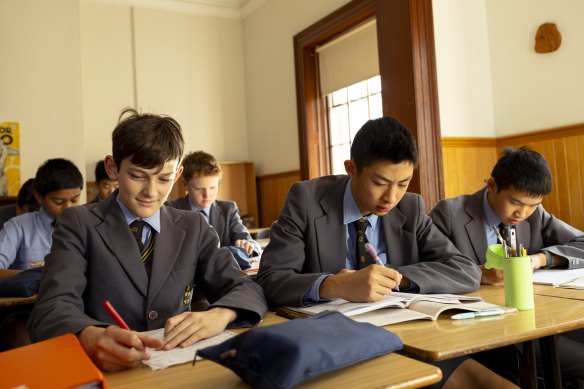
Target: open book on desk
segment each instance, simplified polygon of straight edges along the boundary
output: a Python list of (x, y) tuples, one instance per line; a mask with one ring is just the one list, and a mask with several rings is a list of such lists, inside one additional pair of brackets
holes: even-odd
[(421, 319), (436, 320), (441, 313), (448, 310), (457, 310), (475, 312), (497, 309), (501, 309), (505, 312), (512, 312), (509, 308), (485, 302), (480, 297), (464, 296), (448, 294), (429, 294), (425, 295), (395, 292), (379, 301), (368, 303), (354, 303), (340, 299), (336, 299), (329, 302), (316, 304), (308, 307), (286, 307), (277, 309), (277, 314), (290, 318), (304, 317), (317, 314), (323, 311), (330, 310), (338, 311), (360, 322), (365, 322), (380, 326)]
[(557, 269), (543, 270), (539, 269), (533, 272), (533, 283), (536, 284), (550, 285), (556, 287), (560, 287), (584, 289), (584, 268), (577, 269)]

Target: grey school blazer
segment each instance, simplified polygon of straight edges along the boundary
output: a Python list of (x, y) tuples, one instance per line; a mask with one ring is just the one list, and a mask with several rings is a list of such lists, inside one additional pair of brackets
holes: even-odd
[[(429, 215), (433, 219), (434, 223), (454, 244), (461, 251), (472, 258), (479, 264), (485, 263), (487, 246), (486, 224), (483, 206), (485, 188), (471, 195), (464, 195), (438, 202)], [(516, 226), (517, 240), (524, 245), (529, 253), (535, 253), (545, 251), (567, 258), (570, 268), (576, 268), (584, 266), (584, 233), (574, 228), (546, 212), (540, 204), (531, 216)]]
[[(312, 285), (322, 274), (336, 273), (345, 268), (346, 254), (346, 228), (343, 223), (343, 195), (349, 176), (328, 176), (293, 184), (289, 191), (285, 204), (277, 222), (272, 226), (270, 242), (264, 251), (256, 281), (263, 287), (270, 306), (301, 306), (303, 297)], [(469, 258), (461, 254), (454, 246), (433, 224), (431, 220), (425, 213), (421, 196), (407, 192), (397, 206), (382, 218), (383, 228), (390, 263), (412, 281), (419, 285), (421, 293), (461, 293), (476, 290), (479, 286), (481, 274), (477, 265)]]
[(237, 268), (230, 251), (219, 248), (217, 236), (201, 214), (178, 210), (164, 206), (160, 210), (161, 233), (156, 234), (152, 271), (150, 281), (141, 260), (139, 249), (116, 201), (117, 192), (101, 203), (68, 208), (62, 213), (55, 228), (51, 253), (45, 258), (45, 267), (36, 303), (29, 322), (29, 331), (34, 342), (67, 333), (77, 333), (88, 326), (106, 326), (115, 323), (102, 306), (104, 300), (109, 300), (132, 329), (139, 331), (163, 328), (167, 319), (189, 309), (193, 284), (203, 291), (211, 305), (232, 308), (239, 312), (236, 321), (243, 325), (259, 322), (267, 308), (262, 291), (247, 275)]
[[(227, 201), (215, 200), (211, 206), (210, 213), (209, 223), (216, 231), (219, 237), (221, 247), (234, 245), (235, 241), (240, 239), (249, 241), (253, 245), (254, 251), (258, 255), (261, 251), (259, 244), (253, 240), (246, 227), (244, 226), (240, 217), (238, 208), (235, 202), (231, 201)], [(192, 210), (187, 195), (175, 200), (167, 202), (168, 206), (184, 210)]]

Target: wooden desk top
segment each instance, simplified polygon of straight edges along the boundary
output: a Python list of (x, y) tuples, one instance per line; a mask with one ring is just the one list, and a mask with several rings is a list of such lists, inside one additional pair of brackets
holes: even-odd
[[(378, 388), (417, 388), (433, 384), (441, 380), (442, 374), (439, 368), (395, 353), (376, 358), (311, 379), (299, 387), (306, 388), (334, 388), (343, 387)], [(238, 376), (229, 369), (208, 360), (198, 360), (194, 367), (189, 363), (170, 367), (164, 370), (152, 371), (146, 366), (124, 371), (105, 373), (109, 388), (133, 388), (137, 387), (158, 389), (169, 388), (197, 388), (201, 389), (212, 388), (231, 389), (248, 387)], [(273, 312), (268, 312), (261, 325), (271, 325), (287, 321), (287, 319), (277, 316)], [(233, 330), (238, 333), (246, 330)]]
[[(584, 301), (572, 300), (549, 296), (535, 295), (535, 310), (521, 311), (516, 313), (465, 320), (452, 320), (448, 312), (441, 315), (437, 321), (418, 320), (386, 326), (387, 329), (397, 334), (403, 341), (406, 353), (429, 360), (438, 361), (539, 338), (584, 327)], [(488, 302), (504, 305), (504, 287), (482, 286), (480, 290), (468, 295), (478, 295)]]
[(17, 305), (32, 303), (36, 300), (36, 295), (29, 297), (0, 297), (0, 307), (3, 307)]
[(560, 288), (555, 287), (548, 285), (534, 285), (534, 294), (539, 295), (551, 296), (560, 298), (580, 300), (584, 300), (584, 290), (580, 289)]

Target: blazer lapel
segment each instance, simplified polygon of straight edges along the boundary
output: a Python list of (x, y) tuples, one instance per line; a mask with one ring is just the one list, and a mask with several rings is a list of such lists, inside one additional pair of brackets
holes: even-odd
[(141, 255), (137, 244), (135, 244), (135, 239), (130, 230), (117, 203), (117, 195), (111, 195), (108, 199), (103, 202), (103, 206), (94, 207), (94, 213), (104, 221), (96, 226), (96, 230), (101, 237), (104, 243), (119, 262), (126, 273), (127, 276), (145, 298), (147, 297), (148, 279), (145, 268), (141, 261)]
[(225, 226), (224, 220), (226, 220), (224, 213), (224, 209), (218, 206), (216, 202), (213, 202), (210, 209), (209, 224), (214, 228), (218, 235), (221, 241), (223, 241), (223, 238)]
[(487, 247), (487, 241), (485, 227), (485, 223), (483, 205), (483, 201), (484, 189), (476, 193), (470, 198), (465, 207), (465, 211), (470, 219), (465, 225), (465, 228), (470, 242), (474, 251), (476, 259), (481, 263), (483, 263), (485, 259)]
[(323, 215), (314, 219), (315, 236), (318, 249), (318, 257), (320, 261), (321, 272), (326, 272), (330, 271), (335, 272), (345, 268), (346, 252), (346, 231), (343, 221), (343, 200), (344, 192), (348, 178), (341, 179), (334, 183), (319, 201), (321, 207), (323, 211)]
[(166, 282), (176, 262), (186, 234), (184, 230), (178, 226), (178, 221), (180, 215), (174, 218), (170, 215), (163, 205), (160, 210), (161, 233), (156, 235), (152, 268), (151, 277), (148, 288), (148, 300), (151, 301), (156, 297), (164, 283)]
[(412, 241), (414, 238), (411, 233), (403, 229), (403, 227), (406, 221), (406, 216), (397, 208), (393, 208), (389, 213), (382, 217), (382, 222), (386, 246), (388, 263), (392, 266), (397, 267), (410, 264), (410, 260), (414, 255), (411, 250), (413, 246)]

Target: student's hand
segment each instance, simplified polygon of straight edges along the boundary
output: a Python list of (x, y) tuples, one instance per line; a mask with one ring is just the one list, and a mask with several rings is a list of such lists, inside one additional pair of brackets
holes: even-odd
[(145, 347), (158, 348), (162, 347), (162, 341), (149, 336), (128, 330), (122, 329), (116, 326), (111, 326), (104, 328), (92, 326), (88, 326), (78, 334), (78, 338), (85, 351), (100, 369), (106, 371), (112, 371), (135, 367), (140, 364), (142, 360), (150, 359), (150, 355), (145, 351)]
[(178, 346), (183, 347), (187, 347), (202, 339), (217, 335), (223, 331), (231, 321), (235, 320), (236, 316), (236, 312), (231, 309), (218, 307), (202, 312), (184, 312), (167, 320), (165, 327), (165, 336), (162, 345), (162, 349), (169, 350)]
[(485, 268), (484, 264), (479, 266), (482, 273), (481, 280), (481, 284), (490, 285), (495, 285), (499, 286), (503, 285), (503, 271), (499, 269), (493, 269), (495, 268), (489, 269)]
[(546, 266), (546, 255), (543, 253), (539, 253), (535, 254), (531, 254), (529, 257), (531, 261), (532, 268), (533, 270), (541, 268)]
[(395, 288), (402, 281), (402, 275), (395, 270), (378, 265), (370, 265), (363, 269), (357, 271), (353, 270), (342, 270), (337, 274), (326, 277), (321, 284), (319, 294), (322, 299), (342, 298), (349, 301), (356, 302), (368, 302), (381, 300), (383, 296), (391, 294), (393, 288)]
[(240, 247), (244, 249), (248, 255), (248, 256), (252, 254), (253, 252), (253, 245), (249, 241), (241, 239), (239, 239), (235, 241), (234, 246), (236, 247)]

